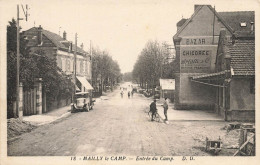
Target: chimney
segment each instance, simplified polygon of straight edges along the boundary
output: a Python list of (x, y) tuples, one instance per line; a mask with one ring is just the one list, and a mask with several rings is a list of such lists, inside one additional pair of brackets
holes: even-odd
[(223, 27), (221, 27), (220, 32), (220, 36), (218, 36), (222, 39), (225, 39), (226, 35), (226, 29)]
[(66, 40), (67, 40), (66, 35), (67, 35), (65, 31), (63, 33), (63, 39)]
[(194, 13), (196, 11), (198, 7), (203, 6), (201, 5), (194, 5)]
[(69, 41), (69, 52), (72, 52), (72, 43), (73, 42)]
[(37, 33), (38, 33), (37, 36), (38, 41), (38, 45), (41, 45), (42, 43), (42, 31), (43, 27), (42, 29), (41, 25), (39, 25)]
[(83, 44), (83, 42), (80, 46), (83, 51), (84, 46)]
[(254, 30), (254, 22), (251, 22), (251, 32), (255, 31)]

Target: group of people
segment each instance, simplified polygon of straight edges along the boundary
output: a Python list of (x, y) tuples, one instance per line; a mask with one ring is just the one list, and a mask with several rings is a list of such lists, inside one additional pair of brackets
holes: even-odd
[[(156, 99), (154, 99), (154, 100), (150, 105), (150, 110), (152, 113), (152, 117), (151, 121), (154, 121), (154, 117), (157, 112), (156, 101)], [(165, 121), (168, 121), (167, 111), (168, 109), (168, 100), (166, 97), (163, 104), (165, 119)]]
[[(121, 92), (120, 93), (122, 99), (124, 95), (124, 90), (128, 90), (127, 91), (128, 98), (130, 98), (130, 96), (133, 97), (134, 93), (134, 91), (132, 87), (131, 90), (128, 88), (124, 88), (120, 87)], [(129, 86), (130, 88), (130, 85)]]

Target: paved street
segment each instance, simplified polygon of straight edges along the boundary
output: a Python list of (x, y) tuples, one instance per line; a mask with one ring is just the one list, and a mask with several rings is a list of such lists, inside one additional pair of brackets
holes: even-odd
[[(115, 91), (98, 99), (93, 110), (89, 112), (81, 112), (72, 114), (68, 117), (58, 120), (53, 123), (40, 126), (31, 132), (21, 135), (19, 139), (8, 144), (8, 155), (22, 155), (37, 156), (46, 155), (50, 156), (87, 155), (124, 155), (128, 156), (135, 155), (208, 155), (204, 150), (204, 141), (206, 136), (214, 138), (219, 136), (230, 142), (229, 146), (237, 142), (236, 135), (227, 135), (225, 130), (222, 129), (226, 123), (222, 121), (170, 121), (170, 125), (162, 122), (151, 122), (147, 114), (148, 108), (151, 100), (139, 94), (135, 94), (133, 98), (128, 99), (126, 94), (121, 98), (119, 89)], [(222, 155), (230, 155), (234, 152), (222, 151)]]

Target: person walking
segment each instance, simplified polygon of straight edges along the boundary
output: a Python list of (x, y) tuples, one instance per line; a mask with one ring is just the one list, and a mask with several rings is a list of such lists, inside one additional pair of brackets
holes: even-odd
[(123, 90), (119, 93), (121, 94), (121, 98), (123, 98), (123, 94), (124, 94)]
[(165, 118), (165, 121), (168, 121), (167, 113), (168, 107), (168, 100), (166, 97), (163, 104)]
[(154, 100), (150, 105), (150, 110), (152, 113), (152, 117), (151, 121), (154, 121), (154, 116), (157, 110), (156, 105), (156, 99), (154, 99)]

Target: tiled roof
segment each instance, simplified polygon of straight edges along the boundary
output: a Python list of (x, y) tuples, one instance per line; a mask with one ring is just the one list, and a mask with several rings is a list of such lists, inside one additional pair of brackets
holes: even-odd
[[(47, 30), (44, 30), (43, 28), (43, 35), (44, 35), (54, 43), (58, 48), (62, 48), (67, 49), (69, 48), (69, 46), (68, 42), (65, 42), (68, 40), (64, 40), (60, 35), (54, 33)], [(80, 48), (78, 46), (77, 48), (77, 52), (85, 54), (86, 52)], [(76, 46), (73, 43), (72, 50), (74, 51)]]
[[(218, 13), (231, 28), (235, 31), (250, 31), (251, 29), (251, 22), (255, 22), (255, 15), (254, 11), (237, 11), (235, 12), (218, 12)], [(241, 23), (246, 23), (246, 25), (245, 27), (241, 27), (240, 24)]]
[(229, 42), (228, 42), (227, 46), (229, 50), (229, 53), (231, 57), (231, 67), (233, 68), (234, 74), (235, 75), (244, 75), (242, 76), (251, 75), (255, 75), (255, 40), (253, 39), (249, 40), (236, 40), (235, 44), (233, 45), (231, 41)]
[[(57, 34), (44, 29), (42, 29), (42, 34), (48, 38), (58, 49), (62, 49), (68, 51), (69, 47), (69, 41), (65, 40), (59, 35)], [(34, 27), (24, 32), (25, 36), (26, 35), (30, 33), (32, 33), (37, 34), (38, 28), (36, 27)], [(79, 47), (77, 47), (77, 51), (78, 53), (87, 54), (87, 52), (86, 52)], [(73, 43), (72, 49), (73, 51), (75, 50), (75, 46)], [(32, 43), (29, 45), (33, 46)]]

